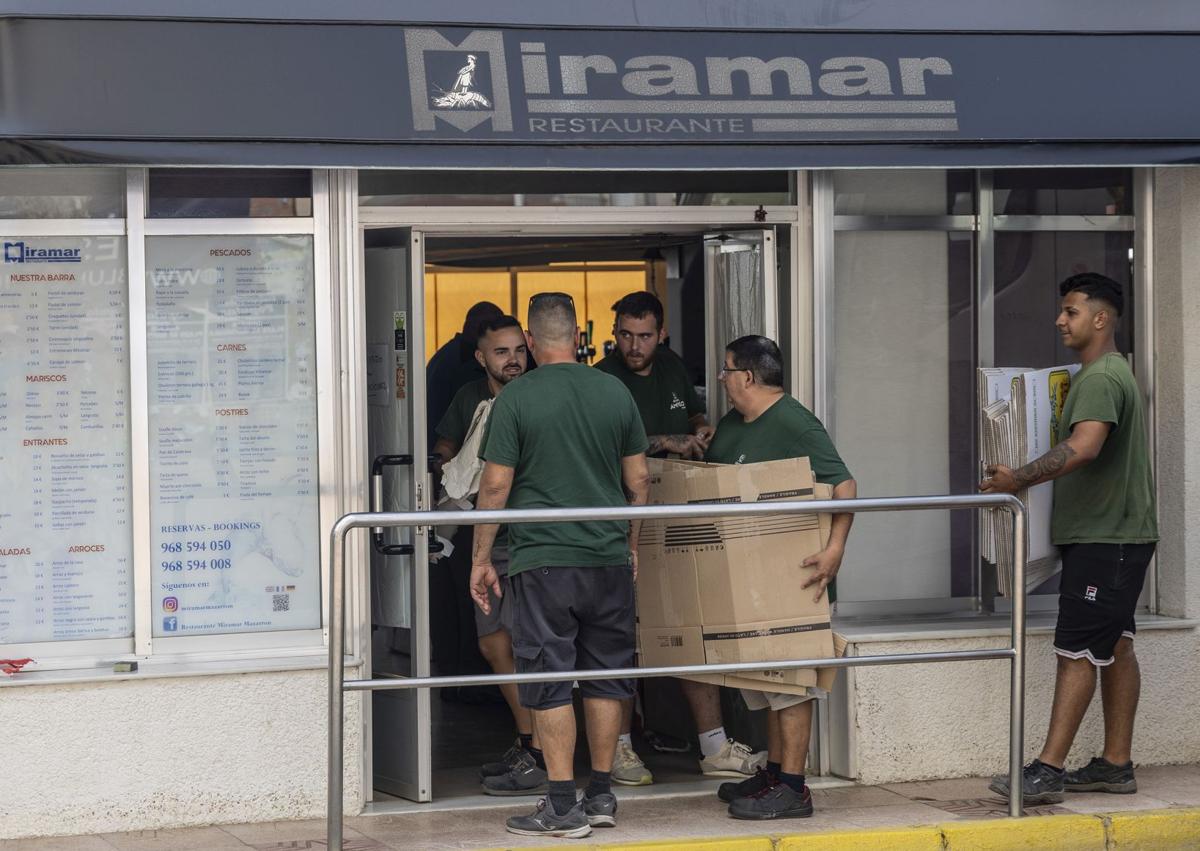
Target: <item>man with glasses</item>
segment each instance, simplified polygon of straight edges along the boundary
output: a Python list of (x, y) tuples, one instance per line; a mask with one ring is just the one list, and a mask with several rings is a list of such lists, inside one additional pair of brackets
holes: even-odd
[[(543, 293), (531, 299), (527, 325), (528, 346), (540, 367), (508, 387), (495, 401), (480, 456), (485, 462), (477, 502), (478, 509), (595, 507), (646, 504), (649, 486), (646, 437), (632, 397), (619, 380), (577, 362), (578, 328), (573, 300), (561, 293)], [(574, 523), (513, 524), (510, 528), (509, 592), (511, 596), (513, 648), (518, 672), (605, 670), (633, 666), (635, 647), (634, 580), (636, 576), (638, 522), (599, 521)], [(593, 773), (582, 800), (577, 802), (573, 771), (576, 731), (570, 679), (557, 682), (520, 684), (520, 703), (531, 710), (544, 755), (549, 793), (532, 814), (507, 819), (508, 831), (521, 835), (580, 838), (589, 835), (593, 826), (614, 826), (617, 803), (611, 791), (611, 769), (620, 725), (622, 702), (633, 696), (633, 680), (580, 681)], [(482, 524), (475, 530), (470, 594), (485, 614), (503, 593), (491, 554), (498, 526)]]
[[(821, 422), (809, 410), (783, 390), (782, 356), (775, 342), (759, 335), (741, 337), (727, 345), (719, 375), (733, 408), (721, 419), (704, 460), (728, 464), (754, 463), (808, 456), (816, 481), (833, 486), (833, 499), (854, 499), (857, 487)], [(729, 804), (730, 816), (741, 819), (768, 819), (812, 816), (812, 798), (804, 778), (813, 714), (813, 700), (806, 696), (742, 689), (742, 694), (750, 710), (768, 709), (768, 762), (755, 776), (741, 782), (721, 784), (717, 795)], [(815, 587), (815, 600), (819, 600), (839, 570), (853, 517), (850, 513), (834, 514), (830, 539), (825, 549), (803, 560), (799, 567), (810, 574), (802, 587)]]
[[(613, 305), (615, 349), (595, 366), (624, 382), (634, 399), (649, 440), (648, 456), (663, 457), (673, 454), (696, 460), (702, 459), (714, 432), (708, 421), (682, 359), (665, 346), (664, 309), (659, 299), (650, 292), (638, 291), (627, 294)], [(701, 752), (700, 769), (707, 776), (735, 777), (752, 775), (766, 763), (766, 752), (753, 753), (749, 747), (726, 736), (720, 704), (720, 689), (717, 685), (679, 680), (695, 720)], [(615, 782), (627, 785), (647, 785), (654, 778), (633, 749), (631, 740), (632, 700), (627, 706), (612, 774)]]

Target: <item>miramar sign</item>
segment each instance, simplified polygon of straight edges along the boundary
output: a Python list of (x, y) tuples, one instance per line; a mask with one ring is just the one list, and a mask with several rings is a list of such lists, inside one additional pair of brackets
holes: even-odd
[[(611, 39), (585, 45), (570, 31), (515, 32), (496, 30), (455, 31), (451, 36), (437, 29), (409, 28), (404, 33), (414, 131), (444, 138), (448, 127), (457, 129), (465, 137), (558, 142), (619, 141), (769, 141), (782, 138), (955, 138), (959, 129), (952, 62), (941, 56), (910, 53), (887, 55), (715, 52), (712, 48), (739, 44), (733, 37), (704, 41), (701, 56), (639, 51), (642, 39)], [(670, 34), (677, 49), (686, 34)]]

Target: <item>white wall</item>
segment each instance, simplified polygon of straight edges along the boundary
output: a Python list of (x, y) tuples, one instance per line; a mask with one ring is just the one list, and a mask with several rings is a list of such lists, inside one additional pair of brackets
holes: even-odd
[(1200, 497), (1200, 265), (1200, 168), (1156, 169), (1153, 249), (1156, 357), (1157, 461), (1158, 503), (1161, 540), (1156, 554), (1159, 568), (1158, 600), (1160, 613), (1175, 616), (1200, 617)]
[[(852, 771), (860, 782), (870, 784), (939, 778), (988, 775), (1007, 771), (1009, 716), (1009, 664), (997, 661), (865, 667), (854, 669), (855, 687), (852, 693)], [(1138, 765), (1200, 762), (1200, 724), (1196, 724), (1196, 705), (1200, 698), (1200, 634), (1194, 629), (1144, 630), (1135, 639), (1144, 685), (1135, 729), (1134, 760)], [(1028, 638), (1024, 761), (1034, 758), (1040, 750), (1047, 728), (1053, 691), (1055, 663), (1051, 635), (1036, 635)], [(1007, 637), (858, 644), (851, 649), (855, 655), (954, 651), (1006, 646)], [(1102, 751), (1102, 717), (1098, 692), (1071, 751), (1070, 765), (1083, 764)]]
[[(315, 670), (57, 685), (8, 687), (0, 690), (0, 729), (3, 733), (3, 768), (0, 772), (0, 838), (107, 832), (318, 817), (325, 815), (327, 673)], [(345, 796), (347, 814), (359, 813), (363, 804), (360, 697), (347, 698)]]

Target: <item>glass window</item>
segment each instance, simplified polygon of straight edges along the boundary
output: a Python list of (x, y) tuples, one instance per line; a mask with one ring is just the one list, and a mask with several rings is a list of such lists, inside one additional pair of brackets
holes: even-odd
[(150, 169), (149, 176), (147, 215), (152, 218), (211, 218), (308, 217), (312, 215), (311, 171), (296, 169), (253, 170), (248, 169)]
[(154, 636), (305, 629), (320, 627), (320, 591), (315, 362), (313, 248), (311, 236), (185, 236), (149, 238), (146, 249), (152, 573)]
[(971, 215), (974, 211), (974, 173), (966, 171), (865, 169), (834, 172), (835, 215), (893, 215), (918, 216)]
[(125, 170), (114, 168), (22, 168), (0, 169), (0, 219), (43, 218), (59, 219), (118, 218), (125, 216)]
[(4, 238), (4, 264), (0, 279), (0, 491), (7, 496), (0, 504), (0, 645), (131, 636), (133, 627), (128, 330), (125, 239), (116, 237)]
[[(834, 335), (829, 389), (834, 440), (865, 496), (938, 494), (970, 491), (973, 486), (973, 399), (972, 234), (935, 231), (842, 231), (835, 235)], [(844, 602), (942, 598), (973, 594), (970, 519), (946, 512), (871, 514), (858, 517), (847, 548), (846, 566), (838, 578), (838, 600)]]
[(373, 170), (359, 172), (360, 203), (367, 206), (624, 206), (775, 205), (792, 203), (789, 173), (781, 171), (719, 172), (523, 172), (517, 171), (491, 172), (395, 171)]
[(996, 170), (993, 177), (995, 214), (1000, 215), (1129, 215), (1133, 213), (1132, 169), (1044, 169), (1008, 169)]
[(1039, 369), (1077, 361), (1078, 355), (1064, 346), (1054, 327), (1059, 308), (1058, 284), (1071, 275), (1087, 271), (1101, 273), (1121, 283), (1125, 290), (1125, 311), (1118, 326), (1117, 343), (1120, 352), (1132, 353), (1133, 306), (1132, 279), (1133, 232), (1018, 232), (1000, 231), (995, 234), (995, 365)]

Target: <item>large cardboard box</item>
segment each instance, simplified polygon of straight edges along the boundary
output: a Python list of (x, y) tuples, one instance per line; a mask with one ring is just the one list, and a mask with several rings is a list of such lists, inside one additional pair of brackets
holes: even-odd
[[(821, 550), (828, 541), (831, 517), (827, 514), (782, 514), (645, 522), (640, 532), (638, 595), (639, 646), (643, 666), (735, 662), (764, 662), (833, 656), (834, 649), (827, 595), (813, 603), (814, 589), (801, 587), (812, 572), (800, 566), (805, 558)], [(797, 500), (830, 497), (831, 488), (815, 484), (807, 457), (759, 464), (715, 465), (690, 462), (652, 461), (650, 504), (707, 504)], [(819, 684), (815, 669), (773, 670), (767, 666), (760, 672), (732, 677), (720, 675), (697, 676), (696, 680), (743, 687), (765, 686), (771, 690), (801, 693)]]

